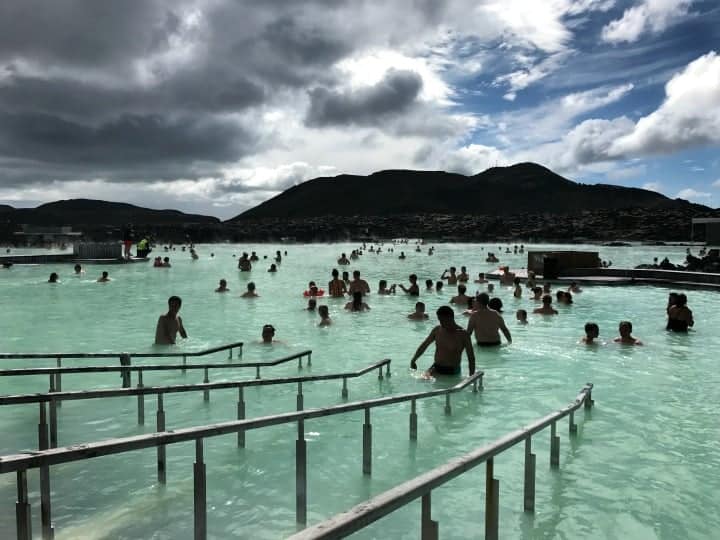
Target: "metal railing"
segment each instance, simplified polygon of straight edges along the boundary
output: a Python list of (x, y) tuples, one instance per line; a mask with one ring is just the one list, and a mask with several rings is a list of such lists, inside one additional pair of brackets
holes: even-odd
[(498, 539), (499, 480), (493, 477), (494, 457), (521, 442), (525, 441), (524, 482), (524, 511), (534, 512), (535, 502), (535, 470), (536, 456), (531, 451), (532, 436), (550, 426), (550, 466), (558, 469), (560, 441), (556, 433), (556, 422), (569, 415), (569, 435), (577, 435), (577, 426), (574, 421), (574, 412), (583, 405), (587, 410), (594, 404), (591, 395), (593, 385), (589, 382), (580, 392), (573, 403), (499, 439), (393, 488), (325, 521), (308, 528), (292, 536), (289, 540), (312, 540), (344, 538), (421, 497), (421, 516), (420, 537), (424, 540), (438, 540), (439, 523), (431, 518), (431, 492), (449, 481), (481, 464), (486, 462), (485, 525), (485, 540), (494, 540)]
[[(306, 420), (337, 415), (360, 410), (364, 411), (362, 473), (370, 476), (372, 467), (372, 427), (370, 421), (370, 409), (410, 401), (410, 440), (417, 440), (417, 425), (416, 400), (445, 395), (445, 414), (451, 414), (450, 395), (472, 386), (475, 393), (482, 385), (483, 372), (479, 371), (452, 387), (425, 392), (398, 395), (326, 407), (255, 418), (135, 436), (0, 457), (0, 474), (15, 472), (17, 476), (17, 493), (16, 512), (17, 538), (21, 540), (31, 540), (31, 509), (28, 497), (27, 478), (28, 469), (40, 468), (41, 527), (43, 540), (51, 540), (54, 535), (51, 519), (50, 467), (54, 465), (155, 447), (158, 452), (158, 481), (165, 484), (166, 478), (165, 445), (194, 441), (196, 448), (194, 471), (194, 539), (205, 540), (207, 527), (206, 480), (203, 446), (203, 439), (224, 435), (244, 433), (249, 430), (297, 422), (296, 459), (296, 521), (305, 525), (307, 512), (307, 456), (304, 426)], [(47, 436), (43, 440), (47, 449)]]
[(256, 378), (260, 379), (260, 368), (265, 367), (270, 367), (289, 362), (293, 360), (298, 360), (298, 368), (302, 370), (302, 358), (307, 357), (307, 365), (312, 366), (312, 350), (306, 350), (276, 360), (260, 362), (223, 363), (187, 364), (184, 356), (182, 364), (139, 365), (131, 366), (129, 357), (122, 366), (98, 366), (64, 367), (20, 368), (13, 368), (0, 370), (0, 377), (7, 376), (49, 375), (49, 392), (62, 392), (61, 375), (66, 374), (113, 372), (121, 372), (122, 382), (122, 388), (130, 388), (132, 384), (131, 372), (137, 372), (141, 379), (143, 372), (154, 371), (173, 371), (178, 370), (182, 371), (203, 369), (205, 373), (204, 382), (209, 382), (208, 369), (239, 369), (256, 368)]
[[(43, 449), (42, 444), (49, 426), (49, 448), (56, 448), (58, 439), (57, 416), (57, 405), (63, 401), (72, 401), (137, 396), (137, 416), (139, 425), (145, 425), (145, 395), (157, 395), (156, 429), (163, 432), (166, 428), (166, 420), (163, 402), (164, 394), (195, 392), (203, 391), (204, 402), (209, 402), (211, 390), (238, 389), (238, 402), (237, 417), (239, 421), (245, 419), (245, 411), (244, 388), (248, 387), (298, 383), (297, 410), (303, 410), (303, 383), (342, 379), (341, 398), (348, 398), (347, 380), (360, 377), (377, 369), (378, 379), (383, 380), (383, 367), (386, 376), (390, 377), (390, 359), (385, 359), (353, 372), (252, 380), (230, 381), (211, 383), (207, 380), (207, 369), (204, 383), (183, 385), (151, 386), (144, 386), (141, 370), (137, 388), (123, 389), (106, 389), (11, 395), (0, 396), (0, 406), (27, 404), (39, 404), (39, 426), (38, 448)], [(244, 448), (244, 439), (238, 444)], [(49, 404), (49, 415), (45, 404)]]
[[(0, 353), (0, 360), (31, 359), (29, 360), (55, 359), (57, 368), (62, 368), (62, 360), (67, 359), (85, 359), (118, 358), (122, 367), (131, 366), (131, 358), (183, 358), (183, 364), (187, 362), (187, 357), (198, 357), (228, 350), (228, 359), (233, 360), (233, 350), (238, 349), (238, 358), (242, 358), (243, 342), (236, 342), (200, 351), (188, 352), (173, 352), (129, 353), (125, 352), (119, 353)], [(131, 387), (130, 370), (122, 370), (123, 388)], [(58, 391), (62, 391), (62, 370), (56, 373), (55, 387)], [(5, 374), (0, 372), (0, 376)]]

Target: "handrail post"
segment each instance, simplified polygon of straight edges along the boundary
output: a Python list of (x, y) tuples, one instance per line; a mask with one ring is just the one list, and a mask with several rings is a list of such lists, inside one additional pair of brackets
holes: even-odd
[(302, 360), (303, 356), (301, 353), (298, 357), (298, 369), (301, 370), (302, 370), (303, 366), (302, 365)]
[(233, 358), (233, 348), (232, 346), (228, 348), (229, 353), (228, 356), (228, 360), (232, 360)]
[(573, 435), (577, 434), (577, 425), (574, 421), (574, 411), (571, 411), (569, 415), (569, 435)]
[(385, 373), (387, 378), (391, 378), (390, 363), (389, 361), (385, 364), (386, 368), (386, 373)]
[(187, 358), (185, 354), (184, 354), (182, 358), (183, 358), (182, 363), (183, 367), (182, 367), (181, 371), (184, 375), (186, 373), (186, 369), (185, 367), (187, 363)]
[[(131, 381), (131, 370), (121, 370), (122, 388), (130, 388), (132, 384)], [(121, 353), (119, 358), (121, 367), (130, 366), (131, 364), (131, 358), (130, 354), (126, 353)]]
[(311, 359), (312, 353), (310, 350), (307, 355), (308, 359), (307, 362), (307, 366), (310, 367), (312, 366), (312, 361)]
[(32, 540), (32, 531), (31, 508), (28, 497), (27, 478), (27, 470), (19, 470), (17, 473), (17, 491), (16, 514), (16, 518), (17, 540)]
[(550, 460), (550, 464), (553, 469), (559, 467), (559, 455), (560, 441), (559, 436), (556, 435), (556, 422), (553, 421), (551, 424), (551, 437)]
[(378, 371), (378, 380), (383, 380), (383, 373), (382, 366), (379, 366)]
[(296, 402), (297, 407), (296, 410), (298, 411), (302, 411), (303, 409), (304, 399), (302, 387), (302, 383), (300, 380), (298, 383), (298, 390)]
[[(157, 448), (157, 465), (158, 481), (161, 485), (166, 483), (166, 449), (165, 445), (159, 445)], [(158, 432), (165, 431), (165, 412), (163, 408), (163, 394), (158, 392), (157, 397), (156, 430)]]
[(524, 510), (530, 512), (534, 512), (535, 502), (535, 473), (536, 457), (531, 450), (531, 438), (529, 435), (525, 440), (525, 452), (524, 475)]
[[(140, 393), (137, 397), (138, 421), (138, 425), (144, 425), (145, 417), (145, 413), (144, 400), (145, 402), (144, 394)], [(143, 381), (143, 373), (141, 368), (138, 372), (138, 383), (137, 388), (141, 390), (144, 386)]]
[[(50, 448), (57, 448), (57, 401), (51, 397), (49, 405), (50, 437)], [(51, 374), (50, 379), (50, 385), (49, 393), (55, 393), (55, 380)]]
[(307, 449), (304, 434), (304, 422), (302, 419), (298, 421), (298, 433), (296, 443), (296, 522), (303, 525), (307, 524)]
[[(204, 376), (203, 383), (205, 384), (209, 384), (209, 371), (207, 367), (205, 367), (204, 372)], [(205, 402), (209, 402), (209, 390), (205, 389), (203, 393), (203, 398)]]
[(45, 540), (53, 540), (54, 536), (54, 531), (51, 519), (51, 505), (50, 482), (50, 473), (48, 464), (40, 467), (40, 480), (41, 502), (41, 517), (42, 539)]
[(499, 480), (493, 478), (493, 458), (489, 458), (486, 463), (486, 484), (485, 519), (485, 540), (498, 540), (498, 532), (499, 518), (498, 514), (499, 506)]
[(46, 402), (39, 402), (39, 413), (38, 436), (38, 450), (44, 450), (48, 449), (48, 430), (47, 417)]
[(483, 384), (484, 372), (482, 375), (481, 373), (477, 380), (478, 382), (478, 389), (481, 390), (484, 388)]
[(348, 396), (347, 377), (343, 377), (343, 384), (341, 392), (341, 397), (345, 399), (349, 397)]
[[(238, 420), (245, 420), (245, 407), (243, 387), (239, 385), (238, 391), (237, 416)], [(245, 447), (245, 431), (241, 429), (237, 434), (237, 441), (238, 447), (243, 448)]]
[(446, 415), (450, 415), (452, 411), (450, 400), (450, 392), (445, 393), (446, 401), (444, 411)]
[(194, 465), (194, 540), (206, 540), (207, 536), (207, 513), (206, 490), (206, 467), (203, 460), (203, 439), (196, 439), (196, 459)]
[(364, 410), (364, 417), (365, 419), (363, 427), (363, 474), (367, 475), (371, 475), (372, 463), (372, 427), (370, 421), (370, 409), (366, 407)]
[[(61, 372), (57, 372), (55, 376), (55, 387), (57, 392), (62, 392), (62, 376)], [(58, 356), (56, 360), (56, 364), (58, 368), (62, 368), (62, 357)], [(62, 403), (58, 402), (56, 407), (61, 407)]]
[(587, 409), (591, 409), (594, 403), (593, 399), (592, 398), (592, 390), (590, 387), (587, 392), (585, 397), (584, 404), (584, 408)]
[(260, 365), (256, 366), (256, 379), (260, 379)]
[(431, 493), (429, 492), (422, 496), (421, 503), (421, 540), (438, 540), (439, 534), (439, 525), (437, 521), (432, 520), (431, 513)]
[(416, 405), (416, 401), (414, 398), (411, 402), (411, 412), (409, 418), (409, 436), (410, 440), (417, 440), (417, 420)]

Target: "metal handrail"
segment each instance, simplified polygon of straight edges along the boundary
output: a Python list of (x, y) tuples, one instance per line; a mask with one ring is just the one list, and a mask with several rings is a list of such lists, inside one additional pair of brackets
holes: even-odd
[(243, 342), (232, 343), (200, 351), (188, 352), (152, 353), (129, 353), (125, 352), (119, 353), (0, 353), (0, 360), (9, 359), (55, 359), (59, 358), (63, 359), (68, 358), (117, 358), (123, 355), (129, 355), (136, 358), (145, 357), (145, 358), (154, 357), (193, 357), (206, 355), (225, 350), (231, 350), (237, 348), (242, 349)]
[[(343, 380), (341, 392), (342, 399), (348, 397), (347, 379), (359, 377), (377, 369), (378, 379), (383, 380), (383, 366), (386, 371), (386, 376), (390, 377), (390, 359), (385, 359), (353, 372), (288, 377), (269, 379), (254, 379), (209, 383), (206, 371), (204, 383), (196, 384), (157, 386), (143, 386), (141, 371), (137, 387), (125, 389), (104, 389), (12, 395), (0, 396), (0, 405), (41, 404), (40, 411), (39, 448), (43, 450), (43, 438), (46, 430), (43, 426), (43, 419), (46, 415), (45, 404), (49, 402), (49, 448), (57, 447), (58, 436), (57, 421), (57, 407), (61, 401), (83, 400), (122, 397), (127, 396), (137, 396), (137, 416), (139, 425), (145, 425), (145, 395), (158, 395), (158, 417), (162, 414), (162, 423), (158, 423), (157, 430), (161, 431), (165, 429), (165, 417), (163, 407), (163, 396), (166, 394), (203, 391), (205, 403), (210, 399), (210, 390), (238, 388), (238, 420), (245, 419), (244, 387), (298, 383), (297, 405), (298, 410), (302, 410), (303, 396), (302, 383), (339, 379)], [(239, 446), (244, 447), (244, 439)]]
[[(203, 459), (203, 438), (230, 434), (243, 434), (249, 430), (296, 422), (298, 427), (298, 437), (296, 441), (296, 518), (299, 523), (306, 524), (307, 496), (307, 452), (304, 434), (304, 421), (360, 410), (364, 410), (363, 439), (363, 474), (371, 475), (372, 429), (370, 422), (370, 409), (407, 401), (412, 401), (410, 417), (410, 439), (415, 440), (417, 436), (416, 400), (442, 395), (446, 396), (445, 413), (451, 414), (450, 395), (460, 391), (472, 385), (475, 392), (482, 385), (483, 372), (479, 371), (452, 387), (426, 392), (404, 394), (326, 407), (255, 418), (187, 428), (76, 445), (0, 457), (0, 474), (17, 472), (18, 500), (16, 506), (18, 538), (24, 540), (30, 538), (30, 505), (27, 495), (27, 470), (40, 468), (41, 515), (43, 539), (51, 539), (53, 535), (51, 519), (50, 486), (50, 466), (65, 463), (148, 448), (157, 447), (158, 481), (165, 484), (166, 460), (165, 445), (191, 441), (196, 442), (196, 460), (194, 468), (195, 503), (195, 540), (206, 540), (206, 512), (205, 465)], [(47, 440), (46, 431), (42, 427), (45, 419), (41, 417), (40, 434), (45, 431), (45, 444)], [(164, 425), (164, 411), (161, 424)]]
[[(188, 357), (197, 357), (211, 354), (228, 349), (228, 360), (233, 359), (233, 349), (238, 348), (238, 358), (242, 358), (243, 342), (236, 342), (200, 351), (161, 353), (157, 352), (147, 353), (129, 353), (125, 352), (119, 353), (0, 353), (0, 360), (29, 359), (56, 359), (57, 368), (61, 368), (63, 359), (74, 358), (118, 358), (121, 366), (130, 367), (132, 357), (140, 358), (167, 357), (182, 357), (184, 365)], [(54, 377), (50, 385), (60, 392), (62, 388), (62, 372), (51, 372)], [(131, 387), (131, 370), (125, 368), (121, 372), (123, 388)], [(20, 376), (21, 373), (14, 373)]]
[(583, 405), (589, 409), (593, 403), (591, 393), (593, 385), (589, 382), (580, 392), (573, 403), (522, 428), (505, 435), (493, 442), (446, 463), (380, 494), (324, 521), (291, 536), (288, 540), (314, 540), (343, 538), (365, 527), (417, 499), (422, 498), (421, 536), (423, 540), (437, 539), (438, 523), (431, 519), (430, 491), (443, 485), (449, 481), (483, 463), (487, 463), (485, 539), (496, 539), (498, 535), (498, 513), (499, 481), (493, 478), (493, 461), (494, 457), (521, 442), (526, 441), (524, 505), (527, 511), (534, 511), (534, 499), (535, 455), (530, 452), (530, 438), (534, 435), (551, 425), (551, 467), (559, 467), (559, 439), (556, 435), (555, 423), (566, 416), (571, 415), (569, 433), (574, 434), (578, 431), (572, 414)]
[(259, 362), (224, 363), (186, 364), (183, 356), (183, 364), (176, 364), (130, 365), (130, 357), (121, 360), (121, 366), (95, 366), (61, 367), (23, 368), (0, 369), (0, 377), (9, 376), (50, 375), (50, 392), (62, 392), (61, 379), (62, 374), (110, 372), (120, 372), (122, 376), (122, 388), (131, 388), (131, 372), (139, 372), (140, 379), (145, 371), (191, 370), (202, 369), (206, 371), (206, 383), (207, 381), (207, 369), (256, 368), (256, 378), (260, 379), (260, 368), (274, 366), (298, 359), (298, 367), (302, 369), (302, 358), (308, 357), (308, 366), (311, 366), (312, 350), (305, 350), (294, 354), (271, 361)]

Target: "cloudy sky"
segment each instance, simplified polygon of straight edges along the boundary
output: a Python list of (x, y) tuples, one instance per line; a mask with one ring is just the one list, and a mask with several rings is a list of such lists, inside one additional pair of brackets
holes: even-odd
[(344, 173), (364, 174), (387, 168), (442, 169), (473, 175), (491, 166), (536, 161), (576, 181), (644, 187), (717, 207), (720, 203), (720, 8), (718, 0), (181, 0), (131, 2), (124, 0), (2, 0), (0, 7), (0, 202), (23, 207), (65, 198), (85, 197), (129, 202), (155, 208), (174, 208), (228, 218), (307, 178)]

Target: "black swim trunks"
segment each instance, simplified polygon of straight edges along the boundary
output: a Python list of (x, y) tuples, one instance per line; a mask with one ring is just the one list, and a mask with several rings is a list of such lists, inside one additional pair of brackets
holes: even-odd
[(462, 372), (460, 366), (453, 367), (449, 366), (442, 366), (435, 364), (433, 364), (428, 371), (433, 374), (444, 375), (458, 375)]
[(480, 347), (491, 347), (500, 346), (501, 344), (500, 340), (495, 342), (477, 342), (477, 345)]

